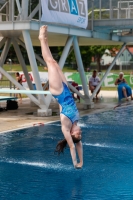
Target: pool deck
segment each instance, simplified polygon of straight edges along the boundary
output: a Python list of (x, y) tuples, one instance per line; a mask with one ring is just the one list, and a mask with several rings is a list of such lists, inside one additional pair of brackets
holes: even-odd
[[(24, 128), (29, 127), (36, 125), (44, 125), (44, 124), (49, 122), (56, 121), (60, 120), (59, 113), (58, 104), (55, 102), (51, 103), (50, 108), (52, 108), (52, 109), (55, 114), (58, 113), (56, 116), (44, 117), (38, 117), (37, 114), (37, 107), (35, 106), (31, 106), (30, 100), (28, 98), (24, 98), (26, 99), (23, 99), (22, 104), (18, 103), (19, 107), (17, 110), (12, 110), (4, 111), (0, 112), (0, 133), (7, 132), (12, 130)], [(113, 109), (116, 104), (117, 106), (117, 92), (115, 91), (101, 91), (100, 93), (100, 97), (102, 94), (102, 99), (100, 98), (96, 101), (95, 99), (94, 104), (94, 108), (85, 110), (82, 103), (77, 103), (77, 106), (79, 110), (81, 116), (94, 113), (101, 112), (108, 110)], [(0, 106), (3, 107), (6, 105), (6, 102), (2, 102)], [(130, 102), (133, 103), (133, 101)]]

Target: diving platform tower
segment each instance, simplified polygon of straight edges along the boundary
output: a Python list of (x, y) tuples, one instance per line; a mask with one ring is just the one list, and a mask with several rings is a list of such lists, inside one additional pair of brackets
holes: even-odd
[[(93, 107), (92, 99), (95, 94), (89, 95), (88, 87), (84, 71), (84, 69), (79, 46), (96, 45), (122, 45), (122, 48), (105, 74), (99, 86), (100, 86), (113, 66), (116, 60), (125, 47), (127, 42), (132, 41), (132, 38), (120, 36), (113, 32), (113, 28), (115, 24), (118, 25), (118, 21), (120, 21), (120, 19), (115, 20), (110, 18), (105, 21), (101, 19), (95, 20), (94, 16), (94, 12), (93, 6), (94, 0), (91, 1), (92, 10), (91, 17), (89, 20), (87, 29), (78, 28), (73, 26), (62, 24), (49, 23), (41, 20), (42, 13), (42, 9), (41, 0), (38, 0), (38, 5), (33, 9), (31, 9), (31, 4), (32, 0), (7, 0), (0, 9), (0, 37), (2, 38), (0, 42), (0, 48), (4, 47), (0, 59), (0, 72), (5, 75), (8, 79), (20, 89), (22, 90), (25, 89), (2, 68), (4, 64), (10, 48), (10, 45), (13, 44), (15, 51), (27, 81), (30, 90), (33, 90), (33, 86), (28, 74), (24, 58), (20, 49), (20, 45), (26, 49), (35, 81), (37, 90), (43, 90), (40, 80), (37, 64), (37, 59), (42, 65), (46, 65), (45, 64), (44, 60), (35, 53), (32, 46), (40, 46), (40, 41), (39, 43), (38, 36), (39, 30), (42, 25), (48, 25), (48, 40), (50, 46), (63, 46), (64, 49), (59, 62), (59, 65), (62, 69), (65, 63), (67, 56), (73, 49), (74, 51), (82, 84), (84, 93), (84, 95), (82, 94), (69, 84), (69, 87), (81, 97), (84, 101), (86, 107)], [(26, 95), (41, 109), (46, 112), (46, 115), (49, 115), (49, 106), (51, 99), (51, 95), (46, 96), (42, 95), (35, 96), (31, 94)], [(133, 22), (128, 20), (128, 26), (133, 27)], [(98, 13), (102, 13), (102, 9), (100, 8)], [(109, 16), (112, 16), (112, 8)], [(120, 23), (122, 30), (122, 19)], [(96, 88), (95, 93), (98, 89), (100, 88)], [(99, 0), (100, 3), (103, 0)], [(108, 5), (112, 6), (111, 3)], [(107, 1), (112, 2), (112, 0)], [(105, 22), (106, 28), (104, 25)]]

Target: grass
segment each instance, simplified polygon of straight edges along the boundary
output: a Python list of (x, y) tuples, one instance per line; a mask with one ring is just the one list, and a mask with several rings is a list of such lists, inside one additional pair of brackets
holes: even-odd
[(117, 87), (103, 87), (102, 85), (101, 90), (108, 91), (117, 91)]
[[(19, 64), (15, 64), (9, 65), (11, 64), (6, 64), (2, 67), (7, 71), (11, 71), (15, 72), (19, 71), (23, 71), (21, 65)], [(77, 70), (75, 69), (70, 68), (72, 67), (65, 66), (64, 65), (63, 72), (77, 72)], [(47, 72), (47, 70), (43, 68), (45, 67), (43, 66), (38, 66), (38, 71), (43, 72)], [(121, 70), (125, 73), (124, 74), (128, 75), (130, 74), (132, 70)], [(111, 70), (111, 73), (119, 74), (120, 70)], [(26, 65), (28, 71), (32, 71), (31, 67), (29, 66), (31, 65)], [(103, 73), (107, 72), (105, 71), (107, 70), (102, 70)]]
[[(17, 64), (11, 64), (13, 65), (7, 64), (6, 63), (3, 67), (4, 70), (12, 72), (23, 71), (21, 65)], [(64, 67), (63, 70), (63, 72), (77, 72), (77, 70), (73, 69), (72, 69), (69, 67)], [(38, 71), (41, 72), (47, 72), (47, 69), (44, 68), (44, 66), (38, 66)], [(26, 65), (26, 67), (28, 71), (28, 72), (32, 71), (31, 67), (28, 65)]]

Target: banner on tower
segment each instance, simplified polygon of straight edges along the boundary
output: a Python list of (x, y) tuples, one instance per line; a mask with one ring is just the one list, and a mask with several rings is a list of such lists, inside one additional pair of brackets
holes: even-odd
[(88, 11), (87, 0), (41, 0), (42, 6), (42, 16), (41, 21), (49, 22), (53, 23), (66, 24), (75, 26), (83, 28), (87, 28), (88, 24)]

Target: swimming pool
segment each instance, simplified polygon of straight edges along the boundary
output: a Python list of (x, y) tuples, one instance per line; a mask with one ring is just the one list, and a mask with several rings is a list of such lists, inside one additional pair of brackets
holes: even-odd
[(15, 131), (0, 135), (0, 200), (62, 200), (95, 200), (93, 199), (102, 200), (127, 200), (133, 198), (133, 107), (129, 106), (129, 107), (119, 109), (90, 115), (82, 117), (79, 122), (82, 128), (83, 134), (84, 162), (84, 167), (80, 170), (75, 170), (72, 165), (69, 149), (66, 149), (64, 155), (59, 156), (54, 154), (55, 147), (58, 141), (63, 138), (62, 135), (59, 122), (38, 127), (34, 127), (27, 129)]

